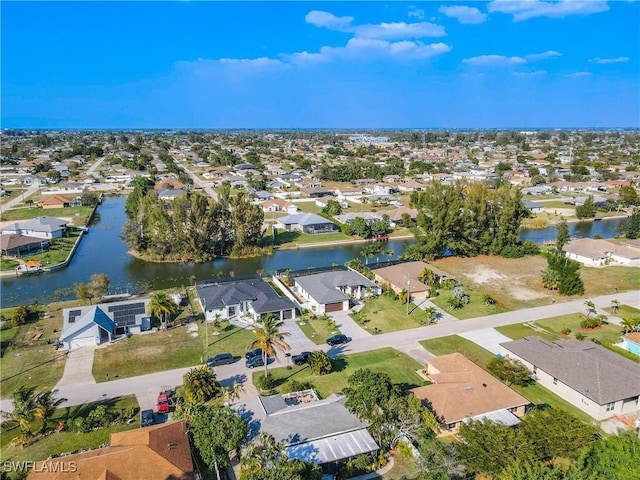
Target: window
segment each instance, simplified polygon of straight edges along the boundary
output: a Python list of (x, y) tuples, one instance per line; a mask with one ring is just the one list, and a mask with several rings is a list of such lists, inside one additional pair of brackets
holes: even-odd
[(606, 405), (606, 411), (608, 412), (613, 411), (615, 406), (615, 402), (613, 402)]
[(554, 377), (553, 380), (553, 384), (556, 385), (557, 385), (557, 381), (558, 382), (557, 378)]

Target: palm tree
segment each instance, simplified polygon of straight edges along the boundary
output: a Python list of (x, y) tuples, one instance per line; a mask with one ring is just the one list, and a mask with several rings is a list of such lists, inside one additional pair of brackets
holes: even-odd
[(265, 432), (261, 432), (241, 451), (242, 472), (256, 472), (269, 467), (275, 463), (283, 449), (282, 445), (276, 442), (275, 438), (271, 435)]
[(166, 329), (167, 316), (177, 311), (177, 307), (173, 301), (163, 292), (157, 292), (152, 295), (151, 300), (148, 306), (148, 311), (147, 313), (161, 320), (161, 329)]
[(614, 314), (616, 314), (620, 306), (620, 304), (619, 300), (615, 299), (614, 298), (611, 302), (611, 308)]
[(594, 303), (591, 301), (586, 300), (584, 303), (587, 308), (587, 312), (586, 316), (589, 317), (591, 314), (596, 312), (596, 308)]
[(244, 392), (244, 387), (243, 383), (234, 380), (232, 386), (225, 388), (225, 395), (228, 401), (233, 403), (234, 400), (238, 400), (240, 398), (240, 394)]
[(12, 401), (14, 408), (11, 414), (11, 419), (7, 422), (17, 425), (25, 438), (29, 438), (33, 436), (32, 427), (35, 420), (42, 422), (38, 433), (44, 432), (47, 426), (47, 422), (51, 417), (57, 407), (67, 399), (62, 398), (54, 401), (53, 395), (56, 391), (48, 391), (36, 392), (35, 387), (28, 387), (23, 385), (17, 388), (13, 393), (13, 397)]
[(623, 328), (623, 333), (626, 334), (634, 331), (640, 327), (640, 317), (625, 317), (627, 318), (623, 318), (620, 324)]
[(285, 323), (270, 313), (263, 318), (261, 327), (256, 327), (254, 331), (257, 338), (250, 343), (247, 348), (249, 350), (259, 347), (262, 349), (262, 353), (265, 370), (265, 378), (268, 373), (267, 359), (272, 356), (277, 356), (276, 350), (290, 350), (291, 347), (284, 341), (284, 337), (289, 336), (289, 332), (280, 332), (279, 329)]
[(42, 423), (39, 433), (45, 432), (48, 420), (52, 417), (57, 407), (67, 400), (66, 398), (54, 399), (53, 396), (56, 392), (56, 390), (52, 391), (45, 391), (41, 392), (36, 395), (36, 403), (38, 406), (36, 412), (36, 416)]

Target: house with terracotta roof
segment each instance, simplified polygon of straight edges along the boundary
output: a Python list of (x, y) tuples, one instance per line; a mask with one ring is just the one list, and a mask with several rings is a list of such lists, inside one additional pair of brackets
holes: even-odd
[(596, 420), (604, 420), (616, 414), (621, 415), (639, 412), (640, 386), (640, 365), (593, 342), (584, 342), (573, 339), (550, 342), (536, 336), (529, 336), (520, 340), (505, 342), (500, 344), (502, 354), (521, 361), (532, 373), (534, 379), (541, 385), (586, 413)]
[(409, 290), (412, 300), (429, 298), (431, 287), (419, 279), (422, 273), (427, 269), (431, 270), (435, 275), (437, 281), (451, 277), (448, 274), (422, 261), (412, 261), (410, 262), (392, 262), (386, 266), (372, 270), (376, 282), (381, 285), (388, 284), (394, 292), (399, 293), (405, 290)]
[(463, 423), (472, 419), (477, 420), (487, 419), (510, 426), (517, 425), (530, 402), (459, 353), (455, 353), (427, 359), (427, 378), (433, 383), (409, 390), (432, 411), (439, 423), (441, 435), (449, 435), (457, 432)]
[(38, 206), (44, 209), (60, 208), (64, 208), (72, 206), (73, 200), (65, 195), (57, 194), (43, 196), (38, 202)]
[(72, 455), (37, 462), (30, 471), (27, 480), (63, 480), (76, 479), (107, 480), (132, 480), (151, 479), (194, 480), (201, 477), (195, 472), (186, 422), (182, 420), (138, 429), (111, 434), (109, 446)]
[(260, 203), (263, 212), (285, 212), (291, 215), (298, 212), (298, 207), (295, 205), (283, 199), (279, 198), (274, 199), (266, 200)]

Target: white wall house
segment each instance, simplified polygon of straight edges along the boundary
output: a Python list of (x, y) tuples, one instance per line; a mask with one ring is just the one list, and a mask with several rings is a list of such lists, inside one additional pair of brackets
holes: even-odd
[(42, 216), (30, 220), (13, 223), (2, 228), (1, 234), (10, 234), (45, 239), (59, 238), (62, 237), (69, 222), (68, 221), (52, 217)]
[(639, 413), (640, 381), (640, 369), (637, 364), (592, 342), (583, 342), (576, 340), (562, 340), (550, 342), (538, 337), (532, 336), (523, 339), (500, 344), (502, 354), (521, 361), (532, 373), (532, 378), (546, 388), (597, 420), (603, 420), (616, 415)]

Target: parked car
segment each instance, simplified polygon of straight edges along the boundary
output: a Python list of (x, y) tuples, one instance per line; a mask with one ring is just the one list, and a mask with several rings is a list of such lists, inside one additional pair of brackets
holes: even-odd
[(141, 427), (145, 427), (153, 425), (154, 421), (154, 413), (152, 409), (149, 409), (141, 411), (140, 424)]
[(260, 348), (256, 348), (252, 350), (247, 352), (246, 351), (245, 358), (248, 359), (258, 356), (261, 356), (262, 354), (262, 349)]
[(231, 353), (221, 353), (207, 359), (205, 364), (210, 367), (225, 365), (229, 364), (234, 363), (235, 359)]
[[(264, 366), (264, 361), (262, 355), (258, 356), (255, 356), (247, 360), (246, 360), (245, 364), (247, 368), (254, 369), (252, 368)], [(268, 356), (267, 361), (268, 364), (272, 362), (273, 358), (269, 357)]]
[(299, 365), (307, 363), (312, 352), (304, 351), (297, 355), (294, 355), (291, 357), (292, 361), (295, 365)]
[(326, 340), (326, 343), (331, 346), (348, 343), (349, 339), (346, 335), (342, 334), (338, 334), (331, 337)]

